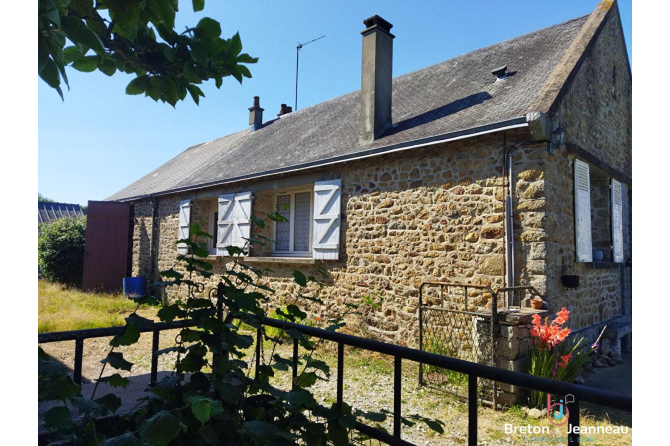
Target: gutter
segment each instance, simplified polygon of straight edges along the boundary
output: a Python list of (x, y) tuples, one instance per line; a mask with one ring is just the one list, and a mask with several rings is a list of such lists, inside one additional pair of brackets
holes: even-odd
[(331, 165), (373, 157), (378, 155), (399, 152), (441, 143), (450, 142), (506, 130), (529, 127), (526, 115), (506, 120), (430, 137), (349, 154), (283, 168), (269, 170), (262, 172), (235, 177), (224, 180), (216, 181), (140, 195), (127, 197), (115, 200), (119, 202), (136, 200), (205, 188), (258, 179), (264, 177)]

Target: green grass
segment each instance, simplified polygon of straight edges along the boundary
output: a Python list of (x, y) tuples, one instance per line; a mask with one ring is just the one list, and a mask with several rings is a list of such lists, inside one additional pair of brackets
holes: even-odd
[[(55, 283), (39, 280), (38, 287), (38, 333), (120, 326), (125, 324), (124, 318), (130, 314), (137, 305), (120, 294), (96, 293), (87, 293)], [(143, 316), (151, 319), (155, 319), (157, 309), (153, 308), (142, 308), (137, 312)]]

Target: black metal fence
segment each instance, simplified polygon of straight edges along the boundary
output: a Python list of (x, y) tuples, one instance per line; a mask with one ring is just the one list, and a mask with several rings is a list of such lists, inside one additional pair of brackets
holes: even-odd
[[(557, 395), (574, 395), (574, 401), (569, 408), (569, 425), (579, 426), (580, 404), (585, 402), (630, 412), (632, 411), (632, 397), (616, 393), (506, 370), (401, 346), (386, 343), (313, 327), (301, 325), (269, 318), (262, 320), (262, 324), (284, 330), (294, 329), (306, 335), (337, 343), (337, 365), (336, 400), (338, 404), (343, 404), (344, 364), (344, 347), (349, 346), (393, 356), (394, 361), (393, 429), (391, 435), (361, 422), (356, 422), (355, 429), (372, 438), (387, 444), (408, 446), (413, 444), (402, 439), (401, 425), (402, 405), (401, 385), (402, 373), (402, 361), (406, 360), (463, 373), (468, 376), (468, 445), (477, 445), (478, 407), (477, 388), (478, 380), (483, 379), (505, 383)], [(119, 334), (123, 327), (110, 328), (39, 334), (38, 343), (72, 340), (76, 340), (75, 367), (75, 380), (81, 380), (81, 369), (83, 346), (83, 341), (89, 338), (111, 336)], [(180, 323), (158, 323), (141, 331), (154, 333), (154, 340), (152, 358), (152, 381), (155, 381), (157, 366), (158, 335), (162, 330), (192, 326), (193, 322)], [(298, 375), (298, 342), (294, 339), (293, 354), (293, 377)], [(579, 444), (579, 434), (574, 431), (567, 436), (570, 444)], [(258, 329), (256, 344), (258, 350), (262, 342), (262, 332)], [(259, 367), (260, 355), (257, 349), (256, 366)]]

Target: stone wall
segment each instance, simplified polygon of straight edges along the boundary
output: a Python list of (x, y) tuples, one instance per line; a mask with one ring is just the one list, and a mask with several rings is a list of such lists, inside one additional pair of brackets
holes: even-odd
[[(503, 198), (505, 193), (502, 163), (502, 133), (394, 155), (336, 165), (328, 173), (318, 172), (317, 179), (342, 178), (342, 208), (340, 260), (323, 262), (328, 272), (323, 288), (312, 287), (308, 292), (329, 303), (323, 307), (307, 306), (311, 316), (326, 318), (345, 312), (344, 302), (355, 302), (365, 295), (381, 298), (381, 307), (377, 310), (367, 309), (362, 316), (352, 317), (348, 329), (356, 334), (416, 347), (418, 338), (418, 288), (423, 281), (434, 280), (486, 285), (496, 288), (504, 285)], [(545, 287), (547, 220), (545, 216), (545, 176), (542, 170), (548, 155), (541, 145), (524, 149), (514, 164), (519, 176), (515, 182), (515, 233), (518, 240), (517, 276), (520, 282)], [(234, 191), (222, 188), (160, 198), (157, 270), (168, 269), (175, 264), (179, 200), (193, 198), (192, 219), (209, 218), (211, 202), (220, 194)], [(254, 250), (247, 260), (255, 267), (272, 269), (265, 282), (277, 291), (276, 295), (290, 300), (296, 290), (292, 274), (295, 268), (316, 276), (319, 265), (311, 259), (284, 259), (282, 263), (259, 261), (253, 257), (269, 255), (268, 247)], [(277, 183), (270, 181), (238, 187), (235, 191), (252, 190), (254, 194), (253, 212), (261, 216), (273, 210)], [(141, 231), (136, 224), (133, 264), (133, 272), (148, 272), (145, 250), (138, 249)], [(491, 308), (490, 294), (471, 290), (468, 310)], [(149, 217), (151, 208), (146, 200), (135, 204), (137, 218), (140, 222)], [(508, 145), (529, 138), (522, 129), (507, 133)], [(224, 273), (228, 258), (211, 258), (216, 274)], [(263, 234), (271, 238), (271, 224)]]
[(630, 177), (632, 173), (632, 84), (630, 70), (617, 7), (609, 11), (598, 38), (587, 50), (586, 56), (564, 97), (559, 102), (551, 118), (560, 123), (566, 131), (566, 141), (575, 144), (591, 153), (604, 162), (620, 169)]
[[(617, 10), (613, 8), (608, 14), (598, 38), (590, 47), (566, 94), (561, 98), (551, 118), (566, 130), (566, 143), (588, 152), (614, 171), (619, 171), (631, 176), (632, 135), (631, 130), (632, 107), (631, 78)], [(573, 164), (575, 156), (564, 149), (551, 158), (545, 169), (547, 180), (547, 218), (558, 223), (551, 229), (547, 247), (549, 256), (556, 260), (547, 267), (547, 293), (551, 310), (556, 311), (564, 306), (571, 311), (570, 325), (573, 329), (585, 327), (623, 314), (631, 293), (630, 267), (612, 264), (591, 265), (575, 262), (575, 249)], [(609, 174), (592, 166), (592, 232), (594, 248), (605, 250), (605, 261), (611, 260), (610, 241)], [(630, 265), (631, 234), (630, 230), (631, 206), (628, 194), (624, 194), (623, 212), (624, 228), (624, 255), (626, 264)], [(568, 290), (560, 282), (561, 272), (580, 276), (580, 286), (574, 290)], [(625, 187), (630, 192), (630, 186), (624, 178), (618, 177)]]

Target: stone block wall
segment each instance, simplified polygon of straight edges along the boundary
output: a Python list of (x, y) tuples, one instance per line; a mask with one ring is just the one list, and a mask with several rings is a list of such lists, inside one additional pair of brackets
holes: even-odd
[(577, 145), (591, 153), (604, 162), (620, 169), (629, 177), (632, 173), (632, 84), (629, 63), (617, 8), (612, 8), (605, 20), (600, 33), (595, 42), (587, 50), (586, 55), (567, 92), (560, 100), (551, 118), (560, 123), (566, 132), (566, 141)]
[[(307, 306), (311, 316), (332, 317), (345, 312), (344, 302), (355, 302), (365, 295), (382, 298), (380, 309), (366, 309), (362, 316), (352, 317), (348, 329), (356, 334), (415, 347), (418, 340), (418, 289), (423, 281), (436, 280), (485, 285), (495, 288), (504, 285), (503, 201), (502, 134), (498, 133), (472, 140), (460, 141), (444, 145), (333, 166), (328, 173), (321, 173), (319, 179), (342, 178), (341, 243), (340, 260), (323, 262), (328, 274), (323, 288), (311, 287), (308, 292), (329, 303), (323, 307)], [(543, 167), (546, 151), (530, 148), (514, 162), (519, 177), (515, 182), (515, 205), (518, 209), (515, 231), (522, 253), (517, 262), (518, 280), (542, 287), (545, 281), (547, 224), (544, 214), (546, 200)], [(209, 218), (209, 202), (220, 194), (234, 191), (220, 188), (160, 198), (159, 215), (157, 270), (168, 269), (175, 264), (179, 200), (193, 198), (192, 219)], [(277, 291), (276, 296), (290, 299), (296, 291), (292, 273), (295, 268), (316, 276), (320, 265), (297, 259), (276, 263), (253, 262), (253, 266), (262, 269), (269, 267), (274, 271), (265, 277), (265, 283)], [(253, 212), (261, 217), (274, 209), (275, 182), (239, 186), (235, 191), (252, 190), (254, 194)], [(470, 310), (491, 308), (490, 294), (472, 291), (468, 298)], [(146, 253), (133, 247), (133, 271), (147, 270)], [(151, 215), (147, 199), (136, 203), (136, 215), (144, 220)], [(523, 129), (507, 133), (508, 144), (529, 138)], [(215, 274), (224, 272), (229, 258), (211, 258)], [(252, 251), (252, 257), (269, 255), (268, 248)], [(136, 226), (136, 240), (140, 239), (140, 230)], [(271, 237), (271, 225), (267, 230)]]

